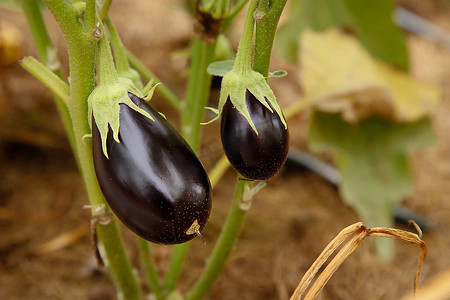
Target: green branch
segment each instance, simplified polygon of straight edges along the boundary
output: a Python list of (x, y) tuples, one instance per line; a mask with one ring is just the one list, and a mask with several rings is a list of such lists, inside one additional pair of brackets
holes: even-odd
[(48, 88), (54, 93), (67, 105), (69, 104), (69, 87), (63, 80), (41, 63), (33, 57), (29, 56), (24, 58), (20, 62), (22, 66), (26, 70), (40, 81)]
[(96, 1), (94, 0), (86, 0), (86, 7), (84, 23), (84, 30), (85, 34), (87, 34), (91, 36), (92, 31), (97, 27), (96, 25), (97, 21), (96, 6)]
[(110, 7), (112, 3), (112, 0), (105, 0), (100, 10), (99, 15), (100, 19), (103, 21), (107, 20), (108, 19), (108, 15)]
[(189, 78), (186, 95), (185, 104), (182, 116), (182, 129), (183, 135), (196, 153), (200, 146), (200, 135), (202, 118), (204, 114), (204, 109), (207, 103), (210, 92), (211, 79), (212, 77), (206, 71), (209, 64), (212, 63), (214, 57), (215, 41), (213, 44), (205, 42), (195, 37), (192, 42), (192, 48), (191, 65), (189, 73)]
[(238, 49), (236, 56), (234, 65), (233, 70), (250, 70), (252, 61), (251, 59), (252, 55), (252, 51), (253, 49), (252, 44), (254, 28), (254, 19), (253, 14), (258, 4), (258, 0), (251, 0), (249, 6), (244, 25), (244, 27), (239, 44)]
[(48, 8), (57, 22), (63, 33), (65, 37), (70, 38), (81, 37), (82, 33), (82, 27), (75, 15), (75, 12), (70, 3), (66, 1), (56, 0), (43, 0), (43, 2)]
[(116, 68), (119, 73), (121, 72), (125, 72), (130, 69), (129, 68), (129, 64), (127, 55), (122, 42), (116, 29), (113, 23), (110, 18), (107, 18), (106, 21), (107, 26), (110, 33), (110, 40), (114, 50), (114, 55)]
[(107, 18), (106, 22), (108, 29), (110, 33), (110, 42), (113, 49), (115, 65), (120, 77), (128, 78), (133, 81), (134, 85), (138, 88), (139, 92), (143, 90), (143, 86), (138, 73), (135, 70), (131, 69), (126, 50), (114, 25), (110, 18)]
[[(269, 72), (270, 61), (273, 45), (273, 44), (278, 22), (287, 0), (275, 0), (270, 2), (271, 6), (262, 5), (257, 8), (261, 10), (262, 19), (256, 21), (255, 47), (253, 63), (253, 69), (261, 74), (265, 77), (267, 77)], [(270, 1), (264, 0), (266, 4)]]
[[(71, 117), (80, 170), (84, 181), (90, 202), (93, 206), (104, 205), (109, 209), (98, 185), (92, 158), (92, 143), (83, 141), (83, 137), (90, 134), (90, 126), (91, 118), (88, 114), (87, 100), (95, 85), (95, 70), (94, 63), (95, 59), (96, 39), (92, 36), (90, 28), (92, 21), (96, 19), (92, 4), (95, 0), (89, 0), (86, 4), (86, 15), (89, 19), (84, 32), (69, 2), (58, 0), (43, 0), (60, 26), (66, 41), (69, 56), (70, 78), (70, 98), (69, 109)], [(97, 232), (107, 255), (109, 269), (118, 290), (125, 299), (142, 300), (142, 292), (138, 281), (133, 272), (122, 241), (116, 221), (112, 219), (108, 225), (97, 225)]]

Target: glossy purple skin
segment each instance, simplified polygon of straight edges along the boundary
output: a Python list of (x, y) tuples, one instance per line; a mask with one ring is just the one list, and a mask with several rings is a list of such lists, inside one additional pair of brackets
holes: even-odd
[(143, 238), (154, 243), (167, 244), (174, 244), (186, 242), (194, 238), (196, 234), (187, 234), (188, 229), (197, 220), (201, 231), (208, 220), (211, 208), (211, 188), (209, 179), (200, 161), (186, 142), (164, 118), (144, 101), (132, 94), (128, 94), (132, 101), (151, 115), (156, 121), (151, 120), (124, 104), (120, 104), (120, 115), (119, 144), (114, 139), (110, 129), (108, 133), (107, 148), (109, 159), (104, 156), (98, 129), (94, 121), (92, 125), (93, 151), (94, 165), (100, 187), (109, 205), (118, 218), (129, 228)]
[(247, 89), (246, 96), (246, 101), (250, 116), (253, 121), (258, 132), (258, 136), (251, 127), (248, 122), (238, 111), (228, 99), (223, 108), (221, 120), (221, 135), (223, 147), (228, 158), (231, 164), (240, 174), (249, 179), (258, 180), (265, 180), (271, 178), (279, 171), (286, 161), (289, 147), (289, 134), (287, 128), (286, 130), (280, 118), (274, 111), (273, 113), (262, 104)]

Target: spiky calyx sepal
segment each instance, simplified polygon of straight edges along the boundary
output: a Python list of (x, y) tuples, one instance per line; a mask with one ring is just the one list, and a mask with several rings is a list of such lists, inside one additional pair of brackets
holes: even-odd
[(258, 132), (253, 121), (250, 116), (246, 101), (245, 95), (247, 90), (254, 95), (257, 100), (259, 101), (273, 113), (276, 113), (280, 118), (285, 128), (287, 128), (287, 125), (281, 110), (277, 102), (274, 94), (263, 75), (253, 70), (239, 70), (233, 69), (224, 76), (222, 80), (218, 109), (218, 115), (206, 124), (218, 119), (222, 113), (224, 105), (228, 99), (233, 105), (246, 119), (257, 135)]
[(107, 147), (106, 143), (109, 129), (110, 127), (113, 133), (114, 140), (120, 143), (119, 137), (120, 119), (120, 104), (124, 104), (154, 121), (152, 117), (144, 110), (140, 108), (132, 102), (128, 95), (128, 91), (142, 98), (141, 94), (134, 86), (130, 79), (119, 77), (118, 80), (111, 82), (100, 84), (93, 90), (88, 99), (88, 115), (95, 123), (99, 130), (102, 142), (102, 147), (104, 155), (108, 158)]

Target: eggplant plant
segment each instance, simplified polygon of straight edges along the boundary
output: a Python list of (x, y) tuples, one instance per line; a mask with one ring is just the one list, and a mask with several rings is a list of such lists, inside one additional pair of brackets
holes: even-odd
[[(33, 39), (38, 49), (47, 49), (39, 52), (40, 61), (28, 56), (21, 61), (22, 66), (47, 86), (53, 93), (88, 193), (93, 218), (102, 218), (102, 222), (95, 223), (95, 231), (104, 251), (100, 253), (108, 262), (107, 267), (120, 296), (126, 299), (143, 299), (144, 295), (124, 246), (117, 223), (111, 213), (136, 234), (147, 264), (149, 286), (156, 299), (161, 300), (178, 294), (177, 281), (189, 248), (189, 240), (201, 235), (202, 229), (206, 226), (212, 206), (212, 186), (205, 170), (196, 153), (200, 147), (201, 123), (209, 95), (212, 76), (206, 70), (213, 61), (218, 35), (225, 31), (239, 12), (249, 2), (245, 23), (236, 61), (244, 62), (225, 79), (236, 73), (238, 82), (247, 73), (258, 79), (257, 84), (243, 85), (239, 94), (230, 94), (231, 103), (221, 101), (224, 148), (231, 162), (241, 174), (236, 182), (236, 189), (229, 213), (208, 263), (199, 279), (185, 295), (185, 299), (200, 299), (208, 292), (223, 267), (240, 232), (249, 206), (243, 206), (244, 193), (252, 190), (253, 182), (244, 179), (264, 180), (271, 177), (283, 166), (288, 150), (288, 133), (286, 121), (266, 80), (275, 30), (286, 0), (242, 0), (232, 4), (230, 0), (211, 0), (189, 1), (195, 23), (196, 36), (191, 40), (191, 66), (184, 101), (180, 101), (166, 86), (160, 85), (158, 90), (180, 114), (181, 133), (177, 132), (162, 114), (153, 109), (148, 103), (155, 90), (157, 78), (135, 57), (126, 50), (112, 21), (108, 16), (112, 1), (76, 1), (42, 0), (45, 6), (56, 20), (65, 38), (69, 59), (70, 81), (66, 81), (59, 72), (53, 72), (46, 66), (49, 53), (53, 46), (42, 17), (41, 7), (33, 0), (22, 0), (21, 4), (33, 32)], [(151, 246), (147, 241), (164, 244), (175, 244), (166, 278), (159, 278), (151, 258)], [(234, 147), (236, 141), (241, 144), (258, 142), (256, 156), (237, 163), (235, 159), (242, 150)], [(245, 135), (229, 136), (231, 126), (243, 124), (245, 131), (254, 135), (248, 141)], [(140, 75), (150, 82), (144, 88), (140, 79)], [(231, 104), (243, 108), (235, 115)], [(228, 98), (225, 83), (222, 88), (224, 97)], [(263, 185), (258, 183), (250, 194), (254, 193)], [(254, 160), (259, 161), (259, 167), (253, 166)], [(246, 96), (247, 89), (253, 93)]]

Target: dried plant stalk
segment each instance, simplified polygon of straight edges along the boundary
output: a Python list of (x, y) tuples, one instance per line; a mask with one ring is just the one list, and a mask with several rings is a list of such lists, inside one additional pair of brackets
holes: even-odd
[(362, 222), (358, 222), (349, 226), (345, 228), (329, 243), (316, 260), (311, 266), (305, 274), (300, 283), (297, 287), (294, 293), (290, 299), (299, 299), (301, 297), (316, 275), (317, 272), (333, 253), (349, 238), (353, 235), (364, 226)]
[[(420, 239), (419, 235), (409, 232), (397, 229), (388, 228), (380, 227), (375, 227), (377, 228), (368, 229), (368, 235), (373, 236), (394, 238), (403, 241), (408, 242), (414, 244), (420, 245), (420, 252), (419, 257), (418, 264), (414, 281), (414, 293), (416, 293), (418, 286), (418, 282), (420, 274), (421, 267), (424, 260), (427, 254), (427, 250), (425, 242)], [(419, 234), (421, 234), (421, 230), (419, 230)], [(419, 227), (415, 224), (416, 228)]]
[(427, 254), (427, 250), (425, 242), (421, 240), (422, 233), (419, 227), (412, 221), (411, 221), (420, 235), (409, 232), (392, 228), (378, 227), (370, 229), (366, 227), (360, 222), (351, 225), (343, 229), (326, 247), (305, 274), (290, 299), (291, 300), (300, 300), (319, 270), (332, 254), (342, 245), (342, 247), (319, 276), (309, 290), (304, 299), (309, 300), (314, 299), (343, 262), (357, 247), (367, 236), (384, 237), (394, 238), (403, 241), (419, 245), (420, 247), (420, 255), (414, 282), (414, 292), (417, 291), (419, 277), (422, 264)]

